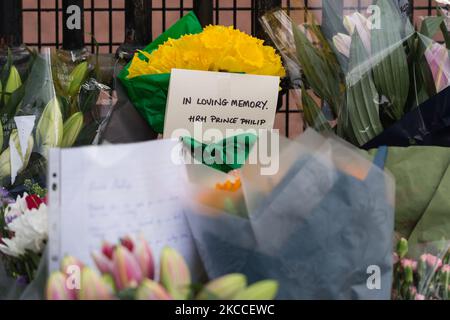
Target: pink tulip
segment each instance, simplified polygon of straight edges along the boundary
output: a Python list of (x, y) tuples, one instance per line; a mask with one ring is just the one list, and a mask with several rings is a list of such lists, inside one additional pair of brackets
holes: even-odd
[(92, 258), (99, 271), (103, 274), (112, 274), (113, 270), (113, 262), (106, 256), (102, 254), (94, 253), (91, 254)]
[(46, 296), (47, 300), (76, 300), (76, 293), (74, 290), (70, 290), (67, 285), (66, 281), (67, 279), (66, 275), (61, 272), (56, 272), (51, 274), (49, 278), (47, 283)]
[(102, 246), (102, 251), (103, 255), (107, 257), (108, 259), (112, 260), (113, 256), (114, 248), (114, 246), (109, 243), (105, 241)]
[(125, 247), (120, 245), (121, 246), (117, 246), (113, 254), (113, 268), (112, 266), (113, 276), (118, 290), (121, 290), (129, 288), (136, 288), (140, 284), (143, 279), (143, 274), (140, 267), (138, 262), (133, 254)]
[(151, 249), (146, 240), (141, 236), (133, 245), (133, 251), (132, 251), (138, 262), (144, 277), (150, 279), (154, 279), (154, 261)]
[(120, 240), (121, 244), (125, 247), (131, 252), (133, 252), (134, 246), (134, 242), (131, 237), (127, 236), (128, 237), (123, 238)]
[(96, 273), (96, 272), (89, 268), (85, 267), (81, 273), (81, 284), (79, 295), (80, 300), (113, 300), (113, 291), (110, 285), (103, 280), (101, 276)]
[(438, 43), (434, 43), (428, 47), (425, 52), (425, 56), (429, 65), (434, 79), (437, 92), (439, 92), (446, 88), (450, 85), (450, 61), (448, 51), (445, 46)]

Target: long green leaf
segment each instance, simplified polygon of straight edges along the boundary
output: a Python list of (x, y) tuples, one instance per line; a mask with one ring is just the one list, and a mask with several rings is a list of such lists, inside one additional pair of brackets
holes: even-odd
[(308, 93), (306, 89), (303, 84), (302, 89), (302, 104), (304, 116), (305, 121), (308, 126), (311, 127), (320, 132), (325, 131), (331, 131), (331, 127), (325, 116), (322, 111), (316, 103)]
[(379, 115), (379, 96), (374, 84), (371, 73), (362, 71), (358, 67), (368, 59), (366, 50), (358, 33), (359, 32), (355, 32), (352, 37), (351, 50), (350, 48), (349, 70), (351, 70), (352, 79), (348, 81), (347, 96), (347, 107), (346, 114), (348, 118), (347, 127), (342, 131), (351, 131), (358, 144), (363, 145), (381, 133), (383, 129)]
[(3, 132), (3, 128), (1, 118), (0, 121), (0, 153), (2, 152), (3, 148), (3, 143), (4, 139), (3, 141), (4, 136)]
[(373, 63), (373, 68), (374, 82), (379, 93), (389, 99), (390, 105), (386, 111), (394, 120), (398, 120), (403, 116), (405, 104), (408, 96), (409, 88), (409, 71), (407, 61), (407, 57), (403, 45), (403, 40), (401, 34), (402, 27), (401, 23), (402, 19), (390, 0), (380, 0), (376, 3), (380, 9), (380, 29), (374, 28), (371, 33), (372, 57), (377, 63)]
[(434, 38), (434, 37), (440, 28), (440, 27), (444, 21), (444, 17), (440, 16), (429, 16), (431, 17), (426, 17), (422, 22), (421, 29), (420, 33), (425, 36), (429, 38)]
[(342, 100), (341, 80), (339, 74), (339, 70), (331, 67), (333, 63), (327, 61), (323, 51), (316, 48), (314, 46), (303, 33), (294, 22), (292, 25), (294, 37), (296, 45), (298, 59), (301, 65), (304, 74), (308, 83), (311, 87), (318, 95), (321, 98), (327, 101), (331, 107), (335, 115), (339, 114), (339, 110)]

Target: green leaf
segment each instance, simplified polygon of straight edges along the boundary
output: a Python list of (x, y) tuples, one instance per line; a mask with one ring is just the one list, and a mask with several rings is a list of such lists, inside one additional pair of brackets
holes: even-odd
[(440, 16), (429, 16), (431, 17), (426, 17), (422, 22), (420, 33), (429, 38), (434, 38), (434, 37), (440, 28), (442, 24), (444, 21), (444, 17)]
[(296, 45), (298, 59), (301, 65), (304, 74), (308, 83), (318, 96), (328, 102), (336, 117), (339, 113), (339, 110), (342, 104), (343, 90), (342, 82), (340, 76), (340, 69), (338, 65), (333, 69), (334, 61), (327, 60), (326, 53), (314, 47), (314, 46), (303, 33), (295, 23), (292, 24), (294, 38)]
[(8, 79), (4, 88), (3, 88), (5, 96), (4, 100), (5, 104), (7, 104), (10, 98), (11, 94), (15, 92), (17, 90), (22, 86), (22, 81), (19, 73), (16, 67), (11, 65), (10, 72)]
[(46, 104), (54, 98), (55, 93), (51, 70), (50, 62), (46, 56), (37, 56), (27, 79), (25, 93), (21, 105), (20, 113), (29, 115), (34, 114), (39, 118)]
[(331, 127), (325, 116), (322, 111), (313, 99), (308, 93), (305, 87), (302, 85), (302, 105), (304, 114), (304, 118), (308, 126), (311, 127), (320, 132), (325, 131), (331, 131)]
[(80, 111), (84, 114), (91, 111), (95, 106), (97, 102), (101, 92), (100, 88), (96, 85), (97, 86), (90, 86), (87, 88), (84, 86), (81, 88), (79, 96), (79, 101)]
[(1, 118), (0, 121), (0, 153), (3, 149), (3, 147), (4, 137), (3, 128)]
[(7, 61), (5, 65), (4, 65), (0, 74), (0, 83), (4, 84), (4, 86), (7, 82), (10, 74), (10, 70), (13, 64), (13, 59), (11, 50), (8, 47), (8, 52)]
[(6, 104), (4, 109), (2, 112), (3, 115), (6, 115), (6, 120), (8, 121), (13, 119), (17, 112), (24, 96), (25, 94), (25, 86), (21, 86), (21, 87), (13, 92), (9, 98), (7, 104)]
[(403, 45), (403, 40), (401, 34), (402, 27), (401, 22), (402, 20), (397, 10), (393, 5), (390, 0), (378, 0), (377, 4), (381, 11), (380, 20), (380, 29), (374, 28), (371, 33), (372, 52), (372, 56), (374, 60), (373, 67), (374, 82), (380, 95), (383, 95), (389, 99), (390, 105), (387, 110), (388, 114), (395, 120), (399, 120), (403, 116), (405, 104), (408, 96), (409, 88), (409, 71), (407, 61), (407, 57)]
[(363, 63), (367, 61), (367, 52), (359, 36), (358, 32), (355, 32), (352, 37), (350, 53), (349, 68), (350, 72), (347, 81), (348, 86), (347, 91), (347, 109), (344, 114), (347, 118), (341, 120), (344, 127), (343, 132), (351, 131), (351, 134), (356, 140), (359, 145), (363, 145), (381, 133), (383, 129), (379, 115), (379, 96), (374, 84), (370, 71), (363, 71), (358, 67)]

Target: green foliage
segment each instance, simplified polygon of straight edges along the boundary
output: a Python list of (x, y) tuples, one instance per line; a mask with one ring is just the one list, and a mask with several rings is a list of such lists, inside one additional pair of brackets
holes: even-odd
[[(340, 68), (331, 50), (327, 50), (328, 46), (323, 36), (319, 36), (319, 41), (323, 42), (322, 48), (317, 48), (311, 43), (303, 32), (294, 22), (292, 25), (297, 51), (297, 56), (308, 84), (318, 95), (329, 103), (335, 116), (339, 115), (339, 110), (343, 102), (343, 85)], [(321, 35), (319, 29), (313, 24), (312, 31), (314, 34)]]
[(386, 107), (386, 111), (393, 120), (400, 120), (404, 113), (404, 109), (409, 90), (409, 72), (406, 54), (403, 45), (403, 41), (401, 33), (402, 28), (401, 24), (402, 20), (398, 12), (390, 0), (380, 0), (375, 3), (379, 6), (381, 12), (380, 21), (381, 29), (373, 28), (371, 33), (372, 57), (376, 62), (373, 63), (373, 76), (374, 82), (379, 94), (388, 98), (390, 104)]

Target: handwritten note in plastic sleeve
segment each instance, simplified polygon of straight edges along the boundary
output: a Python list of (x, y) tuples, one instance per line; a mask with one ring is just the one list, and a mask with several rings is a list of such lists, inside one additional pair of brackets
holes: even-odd
[(58, 269), (58, 263), (66, 255), (72, 255), (92, 265), (91, 252), (98, 250), (104, 240), (114, 243), (126, 235), (142, 234), (149, 242), (154, 252), (155, 258), (159, 257), (160, 250), (165, 246), (170, 246), (176, 249), (185, 257), (192, 268), (197, 268), (197, 256), (190, 232), (183, 213), (179, 197), (185, 172), (183, 166), (175, 165), (171, 157), (175, 152), (177, 142), (163, 140), (136, 144), (78, 148), (74, 149), (52, 150), (50, 158), (50, 224), (50, 270)]
[[(204, 141), (204, 132), (210, 129), (220, 132), (223, 137), (231, 136), (237, 134), (229, 131), (235, 129), (273, 129), (279, 90), (279, 77), (216, 72), (210, 72), (172, 69), (165, 121), (164, 138), (178, 138), (184, 136), (190, 136), (199, 141)], [(214, 131), (209, 131), (215, 135)]]

